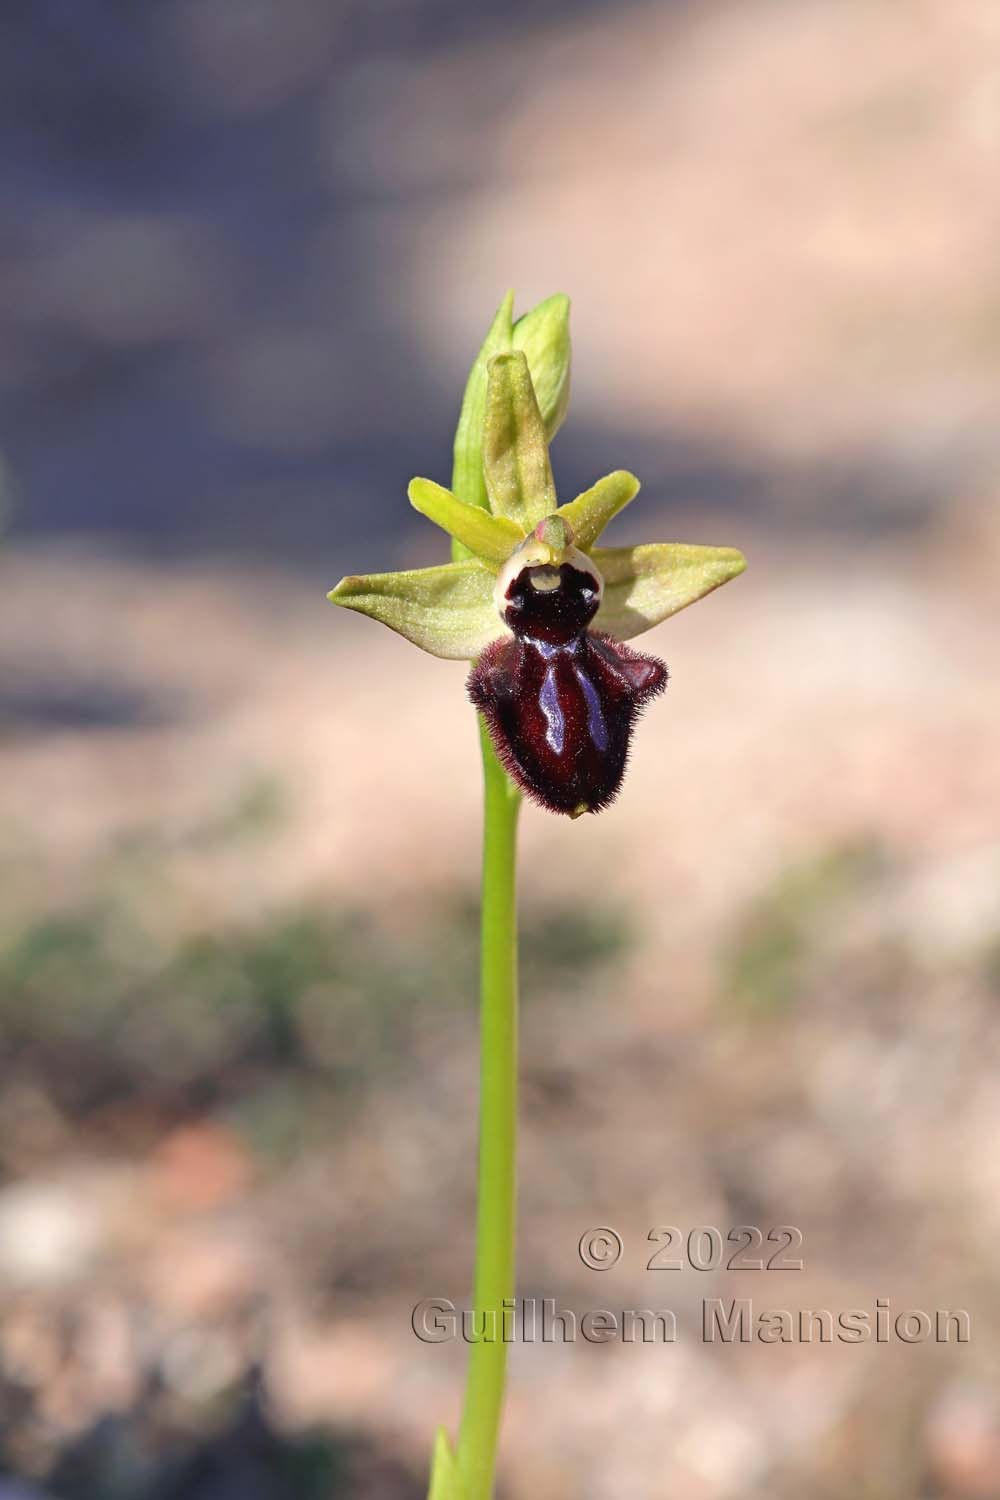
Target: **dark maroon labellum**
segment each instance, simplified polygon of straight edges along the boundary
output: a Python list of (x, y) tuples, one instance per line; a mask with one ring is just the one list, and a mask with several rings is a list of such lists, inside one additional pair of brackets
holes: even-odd
[(598, 576), (565, 562), (560, 566), (526, 566), (515, 576), (505, 592), (504, 619), (514, 635), (488, 645), (467, 680), (470, 699), (485, 717), (499, 760), (522, 789), (548, 809), (571, 816), (603, 810), (618, 794), (624, 774), (633, 726), (642, 706), (666, 687), (667, 667), (656, 658), (642, 655), (610, 637), (587, 629), (601, 602)]

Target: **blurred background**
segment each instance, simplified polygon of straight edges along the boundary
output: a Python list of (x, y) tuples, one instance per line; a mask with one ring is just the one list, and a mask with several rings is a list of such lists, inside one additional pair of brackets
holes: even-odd
[[(575, 400), (553, 455), (563, 497), (618, 465), (636, 470), (645, 489), (609, 537), (737, 544), (751, 559), (746, 577), (648, 637), (673, 681), (642, 725), (621, 803), (597, 820), (523, 815), (524, 1014), (521, 1292), (575, 1308), (674, 1307), (677, 1344), (515, 1348), (501, 1482), (506, 1500), (990, 1499), (1000, 1495), (1000, 1031), (1000, 703), (996, 690), (1000, 532), (1000, 15), (993, 0), (741, 0), (457, 5), (454, 0), (6, 0), (0, 20), (0, 450), (3, 512), (0, 662), (0, 1495), (5, 1500), (417, 1500), (434, 1424), (457, 1422), (464, 1350), (418, 1343), (408, 1321), (419, 1297), (467, 1301), (472, 1251), (478, 758), (461, 665), (434, 661), (323, 598), (342, 573), (441, 560), (444, 540), (404, 502), (412, 473), (448, 481), (450, 438), (467, 365), (508, 285), (522, 310), (557, 289), (574, 298)], [(968, 1309), (970, 1344), (706, 1347), (696, 1335), (702, 1297), (786, 1307)], [(798, 1226), (803, 1272), (645, 1271), (653, 1226)], [(622, 1263), (602, 1275), (580, 1264), (580, 1234), (606, 1223), (625, 1239)]]

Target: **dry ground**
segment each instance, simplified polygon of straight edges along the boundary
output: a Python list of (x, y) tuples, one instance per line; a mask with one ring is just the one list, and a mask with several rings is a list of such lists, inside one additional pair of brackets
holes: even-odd
[[(745, 540), (753, 566), (741, 581), (650, 637), (674, 670), (668, 696), (646, 717), (621, 805), (576, 825), (525, 811), (523, 912), (535, 936), (525, 1013), (522, 1290), (576, 1306), (671, 1306), (682, 1329), (673, 1347), (527, 1347), (515, 1351), (505, 1470), (511, 1493), (537, 1496), (818, 1494), (991, 1495), (998, 1294), (992, 1248), (1000, 1228), (996, 1004), (1000, 711), (983, 686), (996, 634), (995, 605), (933, 546), (756, 553), (731, 518), (723, 538)], [(420, 658), (376, 626), (331, 612), (288, 577), (149, 567), (39, 550), (7, 558), (4, 613), (11, 624), (1, 814), (7, 875), (3, 1237), (4, 1369), (33, 1418), (7, 1424), (12, 1462), (44, 1472), (72, 1435), (118, 1409), (144, 1432), (144, 1379), (165, 1384), (185, 1441), (228, 1411), (247, 1361), (260, 1360), (270, 1416), (284, 1432), (317, 1422), (371, 1440), (401, 1466), (389, 1475), (358, 1459), (374, 1494), (415, 1493), (430, 1424), (455, 1418), (461, 1351), (419, 1344), (407, 1320), (418, 1297), (467, 1295), (474, 1048), (468, 906), (475, 883), (477, 772), (460, 667)], [(971, 1345), (708, 1348), (697, 1335), (700, 1298), (737, 1294), (769, 1306), (969, 1308)], [(801, 1226), (803, 1273), (645, 1273), (654, 1225)], [(627, 1244), (621, 1266), (604, 1276), (581, 1267), (575, 1243), (591, 1224), (615, 1225)], [(275, 962), (293, 1042), (244, 1040)], [(45, 923), (75, 916), (101, 934), (97, 952), (63, 954)], [(314, 913), (346, 914), (326, 946), (316, 946)], [(68, 1087), (66, 1070), (101, 1072), (93, 1094)], [(388, 1018), (374, 1039), (360, 1005)]]

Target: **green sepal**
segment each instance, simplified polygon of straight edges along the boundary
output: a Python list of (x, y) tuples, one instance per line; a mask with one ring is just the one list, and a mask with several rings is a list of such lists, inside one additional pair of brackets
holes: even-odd
[(362, 613), (381, 622), (432, 655), (447, 659), (472, 660), (491, 642), (508, 632), (500, 619), (493, 598), (495, 575), (476, 559), (470, 559), (417, 570), (345, 577), (327, 596), (334, 603)]
[(444, 1428), (439, 1426), (436, 1433), (432, 1459), (428, 1500), (467, 1500), (467, 1493), (459, 1474), (457, 1463)]
[(525, 354), (517, 352), (495, 356), (488, 364), (486, 415), (483, 436), (483, 469), (491, 509), (494, 514), (509, 518), (526, 532), (556, 508), (556, 495), (545, 432)]
[(605, 476), (571, 502), (559, 508), (557, 513), (568, 522), (573, 533), (575, 544), (580, 550), (589, 551), (612, 518), (638, 494), (640, 487), (638, 479), (628, 471), (620, 470)]
[(701, 598), (744, 571), (747, 560), (735, 548), (663, 543), (611, 549), (595, 548), (591, 554), (604, 579), (604, 596), (593, 626), (619, 639), (628, 639), (642, 633)]
[(488, 498), (483, 472), (482, 439), (486, 410), (488, 362), (496, 355), (511, 350), (513, 334), (512, 316), (514, 296), (513, 291), (508, 291), (496, 314), (470, 370), (464, 394), (454, 440), (452, 486), (455, 493), (468, 504), (488, 509)]
[(516, 321), (513, 328), (512, 347), (525, 353), (547, 437), (550, 442), (564, 421), (568, 408), (570, 393), (571, 344), (569, 328), (570, 298), (562, 293), (557, 293), (546, 299)]
[(413, 507), (448, 533), (469, 551), (495, 570), (507, 560), (523, 539), (521, 529), (511, 521), (461, 500), (449, 490), (428, 479), (417, 477), (410, 481), (408, 496)]

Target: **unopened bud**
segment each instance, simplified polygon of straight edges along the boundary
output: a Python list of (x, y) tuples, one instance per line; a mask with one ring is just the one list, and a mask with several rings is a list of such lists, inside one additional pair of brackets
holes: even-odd
[(525, 354), (518, 351), (495, 356), (488, 363), (486, 407), (482, 449), (484, 474), (491, 509), (494, 515), (507, 517), (527, 530), (556, 509), (556, 493), (549, 460), (547, 440)]
[(525, 352), (547, 438), (550, 442), (562, 424), (567, 412), (570, 393), (571, 346), (569, 326), (570, 299), (564, 294), (558, 293), (546, 299), (516, 321), (513, 328), (513, 349)]

